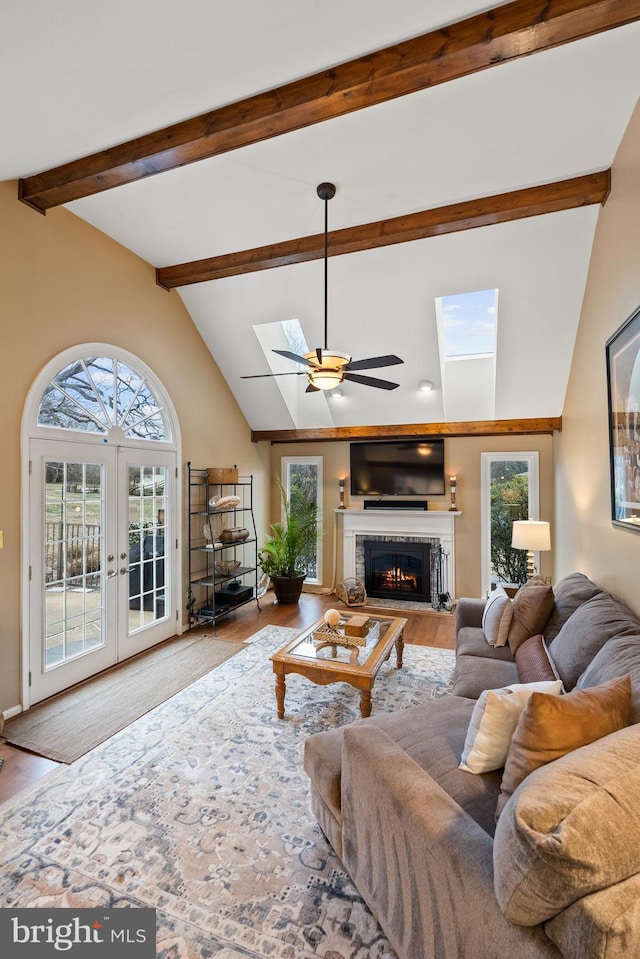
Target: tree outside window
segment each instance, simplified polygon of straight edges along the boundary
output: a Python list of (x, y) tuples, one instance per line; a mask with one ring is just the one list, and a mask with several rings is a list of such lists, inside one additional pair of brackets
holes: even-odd
[(523, 584), (527, 577), (527, 551), (511, 549), (513, 521), (538, 518), (539, 491), (538, 484), (538, 453), (533, 451), (514, 453), (482, 453), (482, 580), (484, 589), (489, 590), (500, 584)]
[(316, 543), (310, 545), (303, 556), (301, 565), (305, 570), (308, 581), (320, 582), (322, 561), (321, 550), (321, 532), (322, 524), (321, 519), (322, 497), (322, 457), (311, 457), (287, 458), (282, 459), (282, 480), (287, 497), (293, 506), (299, 505), (303, 503), (315, 503), (318, 511), (318, 538)]

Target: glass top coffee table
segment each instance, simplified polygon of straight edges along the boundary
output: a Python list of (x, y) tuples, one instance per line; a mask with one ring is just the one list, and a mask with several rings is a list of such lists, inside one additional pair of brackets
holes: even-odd
[[(275, 688), (278, 719), (283, 719), (286, 687), (285, 676), (291, 673), (301, 674), (315, 684), (325, 685), (337, 682), (345, 682), (360, 690), (360, 711), (363, 719), (371, 715), (371, 695), (373, 684), (381, 666), (389, 657), (395, 645), (397, 668), (402, 669), (403, 649), (403, 631), (407, 619), (382, 616), (368, 616), (370, 628), (365, 638), (339, 637), (336, 642), (332, 641), (335, 637), (325, 631), (325, 623), (320, 620), (271, 656), (275, 678)], [(348, 621), (350, 616), (345, 613), (343, 620)]]

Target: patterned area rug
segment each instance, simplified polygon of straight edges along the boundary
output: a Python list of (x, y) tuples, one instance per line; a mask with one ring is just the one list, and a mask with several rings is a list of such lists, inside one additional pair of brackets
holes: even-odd
[[(303, 744), (309, 734), (359, 718), (359, 692), (344, 684), (319, 687), (296, 675), (287, 678), (286, 720), (277, 720), (270, 654), (294, 635), (294, 630), (266, 626), (239, 653), (71, 765), (60, 768), (0, 807), (0, 894), (3, 907), (156, 907), (158, 913), (157, 956), (183, 959), (394, 959), (393, 951), (314, 821), (309, 806), (308, 781), (302, 767)], [(394, 656), (382, 667), (373, 690), (373, 711), (407, 707), (447, 693), (453, 666), (453, 652), (405, 645), (404, 669), (396, 670)]]

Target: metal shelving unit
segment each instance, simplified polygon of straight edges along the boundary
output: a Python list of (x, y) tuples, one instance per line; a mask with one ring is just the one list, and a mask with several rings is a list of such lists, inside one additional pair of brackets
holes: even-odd
[[(235, 483), (212, 483), (207, 468), (195, 468), (188, 462), (189, 560), (187, 608), (190, 628), (209, 621), (215, 629), (215, 622), (254, 600), (260, 610), (258, 591), (258, 553), (253, 504), (253, 476), (239, 476)], [(244, 527), (250, 532), (246, 539), (233, 542), (222, 542), (219, 537), (222, 531), (233, 527)], [(228, 496), (236, 496), (239, 500), (238, 506), (219, 512), (210, 504)], [(228, 560), (238, 561), (240, 565), (232, 572), (220, 572), (220, 563)]]

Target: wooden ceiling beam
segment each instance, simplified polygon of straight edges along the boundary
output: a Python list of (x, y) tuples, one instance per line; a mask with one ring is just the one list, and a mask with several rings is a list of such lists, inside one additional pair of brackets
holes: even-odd
[(516, 59), (578, 40), (640, 19), (640, 0), (518, 0), (284, 85), (21, 180), (19, 186), (19, 199), (43, 213), (49, 208), (262, 141), (471, 74)]
[[(583, 176), (468, 201), (339, 230), (328, 234), (328, 252), (330, 256), (346, 254), (520, 219), (605, 202), (610, 190), (610, 169)], [(156, 283), (167, 290), (192, 284), (319, 259), (324, 256), (324, 234), (318, 234), (270, 245), (156, 269)]]
[(368, 426), (251, 431), (251, 442), (269, 441), (273, 444), (309, 442), (342, 441), (432, 436), (453, 437), (548, 434), (562, 430), (562, 417), (549, 417), (545, 418), (480, 421), (466, 421), (443, 423), (426, 423), (380, 426)]

